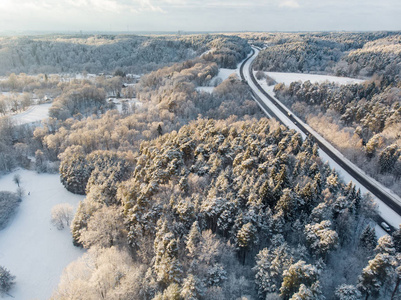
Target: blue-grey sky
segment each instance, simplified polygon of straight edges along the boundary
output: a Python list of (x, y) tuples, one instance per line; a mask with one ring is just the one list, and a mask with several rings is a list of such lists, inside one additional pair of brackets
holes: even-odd
[(0, 0), (0, 31), (96, 31), (164, 31), (305, 31), (336, 30), (359, 31), (384, 30), (401, 30), (401, 0), (239, 0)]

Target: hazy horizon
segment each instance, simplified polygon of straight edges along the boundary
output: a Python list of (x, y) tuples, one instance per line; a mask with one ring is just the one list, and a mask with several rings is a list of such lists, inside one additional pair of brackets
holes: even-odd
[(362, 1), (328, 0), (323, 2), (316, 0), (255, 0), (251, 2), (240, 0), (225, 1), (197, 0), (60, 0), (2, 0), (0, 4), (0, 27), (1, 32), (121, 32), (228, 32), (251, 31), (365, 31), (400, 30), (401, 2), (394, 0), (386, 0), (379, 2), (370, 0)]

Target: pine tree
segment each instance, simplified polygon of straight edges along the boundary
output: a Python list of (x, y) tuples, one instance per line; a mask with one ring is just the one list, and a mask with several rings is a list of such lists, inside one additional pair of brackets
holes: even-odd
[(273, 293), (278, 292), (282, 282), (284, 270), (288, 269), (293, 263), (293, 259), (289, 252), (288, 244), (284, 243), (277, 247), (270, 250), (266, 247), (257, 254), (256, 265), (253, 269), (255, 272), (255, 283), (256, 283), (259, 295), (263, 298), (268, 293)]
[(351, 285), (343, 284), (337, 288), (335, 293), (339, 300), (360, 300), (362, 295), (361, 294), (359, 290), (353, 285)]
[(393, 232), (392, 237), (393, 237), (393, 241), (396, 252), (401, 253), (401, 223), (398, 230), (397, 228), (397, 230)]
[(237, 234), (237, 241), (238, 245), (240, 248), (240, 254), (242, 258), (242, 263), (245, 264), (246, 253), (252, 246), (258, 244), (257, 231), (254, 225), (250, 222), (248, 223), (243, 225)]
[(15, 276), (12, 275), (9, 270), (2, 266), (0, 266), (0, 294), (8, 294), (8, 293), (15, 283)]
[(365, 299), (368, 299), (369, 296), (378, 297), (382, 288), (391, 277), (392, 272), (393, 258), (392, 256), (386, 253), (378, 253), (373, 259), (368, 262), (368, 266), (363, 269), (362, 274), (359, 276), (357, 288), (365, 295)]
[(289, 299), (297, 293), (303, 290), (306, 288), (310, 289), (315, 287), (318, 283), (318, 277), (319, 273), (316, 267), (305, 263), (306, 262), (301, 260), (296, 263), (290, 266), (289, 269), (283, 272), (283, 281), (280, 290), (281, 294), (279, 295), (285, 299)]
[(202, 296), (204, 292), (204, 288), (202, 283), (197, 277), (192, 274), (190, 274), (184, 279), (180, 295), (183, 299), (194, 300), (201, 299)]
[(164, 284), (179, 283), (181, 282), (182, 269), (181, 264), (178, 258), (178, 242), (175, 238), (173, 233), (169, 232), (166, 221), (158, 220), (158, 228), (156, 233), (156, 237), (154, 243), (154, 252), (155, 254), (153, 267), (157, 277), (157, 280), (164, 283)]
[(305, 227), (305, 231), (306, 239), (311, 250), (314, 255), (319, 256), (325, 257), (328, 252), (333, 249), (337, 247), (338, 243), (338, 236), (336, 231), (330, 229), (331, 225), (331, 221), (326, 220), (319, 223), (312, 225), (308, 223)]
[(397, 145), (395, 144), (394, 144), (387, 147), (380, 153), (379, 158), (379, 162), (380, 172), (383, 173), (390, 172), (392, 171), (397, 160), (401, 153), (401, 152)]
[(197, 247), (198, 247), (201, 240), (201, 234), (200, 229), (198, 223), (198, 221), (195, 221), (192, 225), (189, 233), (187, 237), (186, 248), (188, 251), (188, 255), (193, 258), (194, 257), (196, 256), (197, 252)]
[(375, 249), (375, 252), (378, 253), (393, 255), (395, 254), (395, 250), (393, 241), (391, 236), (389, 235), (385, 235), (381, 237), (380, 237), (377, 243), (377, 245)]
[(359, 246), (366, 250), (368, 253), (372, 253), (376, 245), (377, 241), (377, 240), (374, 227), (370, 227), (368, 224), (362, 233), (359, 240)]

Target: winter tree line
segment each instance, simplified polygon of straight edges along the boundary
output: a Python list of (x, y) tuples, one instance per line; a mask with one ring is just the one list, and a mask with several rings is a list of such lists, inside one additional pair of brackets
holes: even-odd
[(377, 32), (373, 33), (301, 33), (297, 34), (293, 33), (262, 34), (253, 36), (256, 41), (267, 48), (261, 51), (255, 60), (254, 68), (258, 70), (284, 72), (317, 73), (366, 78), (376, 74), (385, 76), (386, 81), (391, 82), (400, 77), (401, 69), (401, 43), (401, 36), (399, 32)]
[[(217, 73), (218, 67), (233, 60), (236, 64), (245, 57), (249, 47), (242, 39), (229, 37), (228, 48), (239, 49), (239, 56), (227, 50), (227, 57), (220, 60), (221, 51), (211, 51), (204, 56), (167, 66), (142, 77), (134, 92), (143, 105), (119, 112), (111, 107), (103, 110), (98, 106), (96, 83), (85, 83), (77, 88), (83, 90), (80, 97), (66, 89), (53, 106), (55, 114), (32, 132), (10, 130), (9, 147), (25, 149), (24, 158), (35, 155), (34, 166), (41, 173), (59, 167), (61, 181), (69, 191), (87, 196), (80, 204), (71, 225), (74, 244), (88, 249), (87, 253), (66, 268), (52, 299), (343, 299), (387, 299), (399, 297), (401, 238), (401, 230), (377, 240), (374, 228), (375, 206), (370, 197), (359, 192), (352, 183), (342, 183), (336, 172), (318, 158), (317, 145), (309, 138), (303, 140), (299, 134), (273, 121), (264, 119), (247, 86), (234, 76), (217, 86), (211, 94), (196, 91), (195, 87), (208, 84)], [(4, 269), (4, 274), (13, 280), (8, 270)]]
[(217, 53), (210, 59), (215, 59), (219, 64), (225, 67), (234, 67), (238, 57), (244, 52), (248, 52), (249, 46), (246, 41), (234, 36), (202, 35), (195, 35), (179, 37), (175, 36), (158, 36), (154, 37), (148, 36), (126, 35), (75, 35), (69, 36), (65, 35), (57, 36), (50, 35), (37, 37), (0, 37), (0, 74), (21, 73), (35, 74), (42, 73), (62, 73), (81, 72), (85, 71), (89, 73), (113, 73), (117, 68), (126, 73), (143, 74), (172, 63), (194, 58), (207, 50), (211, 50)]
[[(32, 99), (37, 98), (40, 102), (47, 98), (54, 100), (49, 114), (51, 118), (44, 126), (48, 130), (53, 133), (61, 120), (69, 119), (74, 121), (93, 115), (102, 115), (105, 111), (116, 108), (105, 100), (107, 95), (134, 97), (135, 91), (130, 87), (122, 90), (123, 82), (129, 82), (129, 78), (123, 77), (126, 73), (120, 68), (114, 71), (115, 76), (110, 78), (102, 75), (92, 79), (73, 79), (64, 75), (50, 75), (46, 74), (29, 75), (22, 73), (17, 75), (13, 73), (0, 82), (0, 90), (7, 93), (0, 95), (0, 114), (5, 115), (23, 110), (32, 103)], [(19, 165), (26, 167), (30, 166), (28, 157), (36, 156), (35, 164), (37, 170), (48, 171), (55, 170), (54, 165), (50, 164), (44, 155), (41, 146), (33, 137), (33, 129), (28, 126), (16, 126), (10, 118), (0, 118), (0, 172), (7, 172)], [(181, 43), (193, 48), (202, 53), (206, 50), (210, 50), (200, 64), (210, 64), (209, 77), (196, 79), (193, 84), (210, 81), (211, 77), (216, 75), (218, 66), (223, 67), (236, 66), (246, 55), (249, 51), (250, 47), (246, 41), (237, 37), (227, 37), (219, 35), (200, 35), (180, 38)], [(63, 38), (51, 37), (36, 38), (29, 42), (26, 38), (3, 38), (2, 43), (17, 43), (16, 49), (23, 51), (27, 50), (26, 45), (34, 45), (42, 40), (57, 44), (64, 39), (71, 40), (72, 45), (79, 47), (80, 43), (89, 44), (94, 44), (101, 48), (122, 40), (128, 39), (129, 37), (110, 36), (106, 37), (81, 37), (77, 38), (64, 36)], [(147, 44), (153, 45), (147, 51), (147, 55), (158, 57), (159, 65), (171, 64), (175, 59), (164, 61), (159, 59), (161, 49), (168, 49), (163, 42), (158, 43), (158, 38), (142, 37), (131, 37), (135, 39), (145, 39)], [(153, 128), (156, 121), (176, 123), (168, 129), (170, 125), (166, 124), (166, 130), (178, 129), (178, 125), (170, 113), (163, 112), (163, 116), (154, 118), (144, 113), (140, 117), (145, 119), (146, 127)], [(234, 82), (220, 86), (221, 90), (225, 87), (227, 91), (221, 91), (223, 94), (230, 90), (239, 92)], [(50, 53), (70, 49), (53, 46), (46, 50)], [(257, 107), (252, 101), (247, 100), (248, 110), (253, 110)], [(131, 108), (135, 111), (135, 107), (124, 104), (123, 112), (128, 113)], [(115, 70), (104, 64), (101, 70), (105, 72)], [(226, 105), (220, 110), (226, 110), (225, 115), (229, 115), (230, 106)], [(192, 110), (191, 119), (196, 117), (200, 110)], [(163, 41), (177, 38), (171, 37), (164, 37)], [(55, 66), (61, 67), (62, 63), (53, 62)], [(207, 103), (215, 102), (210, 96)], [(149, 135), (149, 131), (144, 130), (144, 135)], [(74, 53), (81, 53), (77, 47)], [(107, 52), (110, 56), (116, 52)], [(138, 128), (141, 137), (143, 131)], [(41, 53), (48, 53), (43, 48)], [(220, 103), (225, 99), (221, 96)], [(198, 105), (203, 105), (200, 99)], [(189, 113), (192, 107), (186, 109)], [(74, 71), (81, 72), (81, 68)], [(142, 66), (146, 63), (141, 60)], [(114, 61), (111, 57), (108, 61)], [(181, 80), (187, 80), (184, 76)], [(193, 64), (196, 60), (188, 63)], [(185, 69), (183, 64), (180, 68)]]
[[(347, 61), (356, 65), (355, 70), (370, 68), (369, 75), (374, 74), (371, 79), (361, 84), (346, 85), (340, 86), (330, 83), (295, 82), (287, 86), (283, 84), (277, 84), (274, 90), (278, 98), (291, 108), (296, 114), (305, 120), (315, 129), (336, 146), (350, 159), (369, 174), (396, 192), (401, 196), (401, 142), (400, 137), (401, 125), (400, 58), (400, 35), (388, 33), (384, 38), (381, 34), (362, 34), (368, 42), (355, 51), (348, 47), (338, 66)], [(270, 65), (270, 60), (263, 54), (257, 58), (263, 64)], [(282, 41), (276, 42), (282, 47), (292, 47), (293, 41)], [(361, 71), (347, 71), (341, 75), (360, 76)], [(309, 67), (298, 70), (304, 72), (317, 71)], [(290, 71), (284, 66), (278, 66), (278, 71)], [(305, 35), (310, 39), (314, 36)], [(313, 54), (317, 51), (306, 52)], [(297, 52), (303, 49), (298, 47)]]
[(69, 190), (81, 193), (83, 188), (87, 198), (80, 204), (71, 225), (74, 243), (90, 250), (82, 259), (68, 266), (53, 299), (70, 299), (77, 295), (90, 299), (215, 299), (296, 299), (307, 296), (311, 299), (344, 299), (348, 296), (379, 298), (397, 294), (397, 256), (400, 231), (394, 237), (386, 236), (377, 241), (373, 224), (376, 208), (370, 197), (361, 195), (352, 183), (345, 184), (340, 181), (337, 174), (321, 161), (317, 154), (317, 146), (309, 138), (303, 141), (300, 135), (272, 121), (251, 119), (247, 121), (200, 119), (190, 124), (152, 140), (141, 142), (139, 152), (132, 153), (97, 150), (85, 156), (80, 146), (72, 146), (63, 153), (60, 168), (62, 182)]
[[(140, 139), (148, 139), (162, 134), (163, 131), (170, 131), (190, 121), (189, 117), (184, 117), (177, 123), (173, 113), (168, 114), (162, 109), (155, 111), (151, 111), (152, 103), (144, 103), (143, 108), (139, 112), (132, 107), (123, 111), (123, 116), (115, 110), (102, 115), (106, 111), (115, 107), (106, 102), (106, 95), (113, 95), (117, 96), (125, 94), (132, 98), (132, 93), (122, 90), (122, 83), (129, 79), (115, 76), (111, 78), (102, 76), (89, 80), (82, 80), (72, 79), (65, 76), (41, 74), (37, 75), (12, 74), (0, 83), (2, 91), (12, 94), (32, 93), (42, 98), (45, 94), (55, 98), (50, 113), (50, 118), (41, 125), (35, 129), (30, 126), (16, 126), (9, 117), (1, 118), (0, 127), (0, 160), (1, 172), (8, 172), (19, 166), (27, 168), (33, 167), (39, 172), (54, 172), (59, 164), (57, 154), (63, 154), (63, 149), (58, 149), (57, 138), (63, 138), (58, 136), (43, 140), (44, 136), (65, 132), (71, 133), (73, 139), (66, 146), (76, 143), (78, 137), (74, 131), (82, 124), (86, 127), (85, 131), (91, 136), (87, 126), (95, 125), (103, 127), (93, 131), (105, 136), (106, 148), (110, 147), (115, 151), (120, 148), (111, 143), (110, 138), (119, 144), (129, 155), (133, 155), (131, 151), (139, 148)], [(213, 50), (214, 56), (209, 54), (204, 59), (197, 61), (190, 61), (177, 67), (173, 71), (182, 71), (182, 75), (174, 84), (187, 80), (190, 84), (190, 89), (184, 92), (195, 93), (196, 84), (206, 84), (217, 74), (218, 66), (236, 66), (239, 61), (243, 59), (249, 50), (249, 46), (246, 41), (218, 36), (213, 44)], [(221, 107), (222, 112), (229, 116), (228, 108), (222, 105), (229, 91), (238, 94), (234, 107), (240, 110), (244, 102), (249, 108), (244, 111), (258, 111), (256, 105), (248, 99), (249, 92), (244, 85), (237, 87), (238, 80), (234, 78), (220, 85), (214, 98), (221, 104), (214, 105), (214, 109)], [(5, 224), (15, 210), (20, 198), (10, 193), (2, 192), (0, 216), (1, 226)], [(67, 207), (55, 207), (52, 211), (52, 221), (59, 229), (69, 225), (71, 208)], [(1, 266), (0, 275), (1, 293), (7, 293), (13, 285), (15, 277), (5, 268)], [(87, 149), (88, 153), (97, 148), (104, 149), (101, 144), (99, 136), (95, 136), (91, 150)], [(203, 96), (198, 99), (196, 114), (191, 116), (192, 119), (205, 112), (204, 106), (199, 105)], [(116, 130), (121, 130), (122, 135), (116, 135), (111, 126), (116, 126)], [(167, 121), (172, 121), (170, 127), (163, 124)], [(115, 75), (125, 75), (116, 70)], [(132, 140), (124, 142), (131, 135)], [(127, 129), (131, 132), (123, 136)], [(151, 123), (152, 119), (161, 121)], [(102, 178), (98, 178), (97, 184), (101, 182)], [(169, 85), (170, 94), (173, 89)], [(212, 98), (207, 101), (213, 102)], [(203, 71), (207, 76), (202, 75)], [(67, 156), (68, 151), (63, 155)]]

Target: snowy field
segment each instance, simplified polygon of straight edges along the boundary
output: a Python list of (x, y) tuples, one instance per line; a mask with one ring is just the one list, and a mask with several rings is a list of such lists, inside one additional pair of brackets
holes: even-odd
[(323, 75), (312, 74), (296, 73), (269, 72), (264, 72), (269, 76), (274, 79), (278, 83), (283, 83), (287, 86), (293, 82), (298, 81), (304, 82), (308, 80), (312, 83), (322, 83), (326, 81), (333, 82), (343, 85), (348, 84), (360, 83), (365, 80), (356, 79), (347, 77), (342, 77)]
[(44, 103), (46, 104), (35, 105), (30, 107), (25, 111), (21, 113), (13, 115), (11, 118), (17, 125), (21, 125), (36, 122), (48, 118), (49, 107), (50, 108), (52, 104), (50, 103)]
[(201, 91), (211, 93), (213, 92), (215, 83), (217, 80), (221, 82), (225, 80), (231, 75), (236, 73), (237, 69), (234, 69), (220, 68), (217, 76), (216, 76), (210, 81), (210, 85), (212, 86), (204, 86), (196, 87), (197, 92), (198, 91)]
[[(364, 80), (346, 77), (341, 77), (324, 75), (297, 73), (270, 72), (264, 72), (272, 78), (278, 83), (283, 83), (289, 86), (292, 82), (299, 81), (303, 82), (308, 80), (314, 83), (322, 83), (327, 81), (337, 83), (341, 85), (346, 84), (362, 83)], [(236, 73), (240, 79), (239, 70), (241, 63), (239, 63), (237, 69), (220, 68), (217, 76), (212, 79), (209, 86), (204, 86), (196, 87), (197, 91), (202, 92), (200, 91), (211, 93), (213, 92), (216, 80), (221, 80), (221, 82), (227, 79), (231, 75)], [(259, 83), (270, 92), (274, 91), (273, 90), (274, 86), (267, 86), (266, 81), (264, 80), (260, 80)]]
[[(60, 182), (58, 174), (38, 174), (33, 171), (19, 170), (0, 178), (0, 191), (16, 191), (17, 185), (12, 181), (14, 174), (20, 174), (21, 180), (21, 187), (25, 190), (25, 194), (16, 214), (5, 229), (0, 231), (0, 265), (5, 266), (16, 278), (16, 284), (10, 293), (15, 299), (23, 300), (34, 299), (48, 299), (57, 285), (63, 270), (69, 263), (75, 260), (83, 254), (83, 250), (73, 246), (72, 239), (69, 229), (57, 230), (50, 222), (51, 207), (60, 203), (69, 203), (76, 208), (78, 203), (84, 196), (75, 195), (68, 192)], [(14, 299), (6, 295), (3, 299)]]

